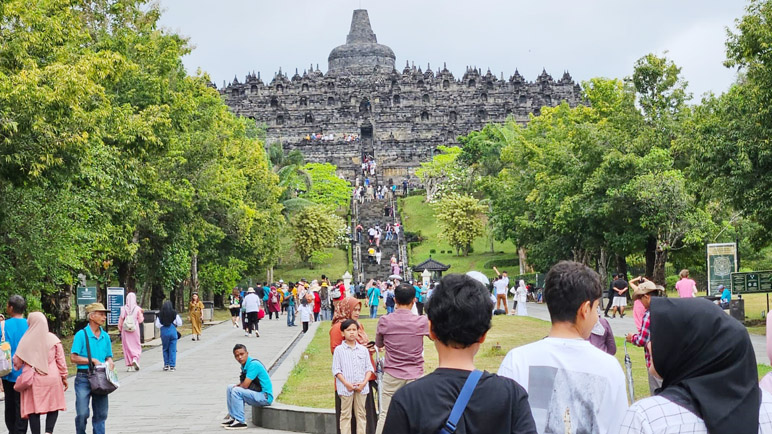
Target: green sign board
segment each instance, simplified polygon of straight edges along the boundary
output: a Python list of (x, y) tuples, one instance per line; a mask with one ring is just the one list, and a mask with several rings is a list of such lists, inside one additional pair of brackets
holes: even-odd
[(735, 243), (718, 243), (707, 245), (707, 259), (708, 281), (708, 295), (721, 295), (717, 288), (720, 284), (731, 288), (732, 282), (731, 274), (737, 272), (737, 249)]
[(772, 271), (754, 271), (752, 272), (744, 272), (732, 273), (731, 278), (732, 285), (731, 287), (733, 294), (760, 293), (767, 293), (772, 292)]
[(97, 302), (97, 287), (89, 287), (79, 286), (76, 293), (77, 303), (78, 306), (84, 306), (93, 303)]

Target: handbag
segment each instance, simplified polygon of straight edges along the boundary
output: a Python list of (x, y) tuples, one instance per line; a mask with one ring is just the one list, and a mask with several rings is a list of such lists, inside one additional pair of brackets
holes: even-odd
[(456, 432), (457, 424), (467, 405), (471, 397), (478, 382), (482, 375), (482, 371), (478, 370), (474, 370), (469, 375), (452, 409), (449, 417), (445, 424), (438, 432), (438, 434), (452, 434)]
[(7, 375), (12, 372), (11, 345), (5, 339), (4, 329), (5, 321), (1, 321), (0, 324), (0, 330), (2, 330), (2, 334), (0, 338), (0, 377)]
[(85, 329), (82, 329), (85, 338), (88, 358), (88, 379), (91, 391), (94, 395), (108, 395), (118, 388), (117, 377), (114, 373), (109, 374), (105, 365), (96, 366), (93, 362), (91, 355), (89, 339)]
[(260, 308), (258, 312), (258, 320), (263, 319), (265, 316), (265, 312), (263, 308)]

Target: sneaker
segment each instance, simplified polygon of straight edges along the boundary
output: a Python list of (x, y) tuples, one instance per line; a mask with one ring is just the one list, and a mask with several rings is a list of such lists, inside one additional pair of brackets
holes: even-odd
[(176, 368), (173, 366), (172, 366), (168, 369), (173, 372), (174, 371), (176, 371)]
[(235, 422), (235, 419), (234, 419), (229, 416), (228, 416), (225, 421), (224, 420), (221, 424), (222, 426), (226, 426), (230, 425)]
[(604, 314), (605, 318), (611, 318), (608, 314)]
[(255, 331), (255, 337), (260, 337), (260, 335), (258, 331), (256, 329)]
[(166, 365), (163, 367), (163, 371), (168, 371), (170, 367), (167, 365)]
[(227, 430), (240, 430), (245, 429), (248, 427), (246, 423), (235, 421), (231, 424), (223, 427)]
[(625, 314), (620, 314), (620, 318), (624, 318)]
[(247, 337), (251, 336), (250, 335), (250, 333), (246, 332), (245, 332), (244, 336)]
[(0, 401), (4, 401), (5, 396), (4, 392), (0, 392)]
[(196, 340), (199, 341), (200, 341), (200, 335), (198, 335)]
[(138, 371), (140, 370), (140, 366), (139, 361), (135, 359), (132, 363), (132, 365), (136, 371)]

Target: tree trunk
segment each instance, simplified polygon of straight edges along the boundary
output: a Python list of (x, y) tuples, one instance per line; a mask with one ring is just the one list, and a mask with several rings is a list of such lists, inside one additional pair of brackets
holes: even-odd
[(156, 310), (160, 309), (163, 302), (165, 298), (165, 294), (161, 284), (157, 283), (152, 283), (151, 288), (151, 309)]
[(188, 282), (186, 280), (182, 280), (178, 285), (175, 292), (175, 296), (173, 301), (176, 309), (180, 314), (186, 307), (184, 301), (185, 296), (184, 295), (185, 287)]
[(608, 256), (605, 248), (601, 248), (599, 254), (598, 261), (597, 259), (598, 267), (598, 273), (600, 274), (601, 280), (604, 284), (608, 281)]
[(517, 248), (519, 263), (519, 267), (520, 275), (526, 274), (528, 271), (529, 267), (527, 261), (527, 256), (525, 248), (521, 246)]
[(211, 288), (206, 289), (206, 294), (200, 294), (198, 274), (197, 253), (193, 252), (191, 256), (190, 284), (190, 290), (189, 299), (192, 299), (192, 292), (199, 292), (199, 300), (211, 300)]
[(470, 245), (468, 244), (464, 246), (463, 251), (465, 257), (469, 255), (469, 253)]
[(616, 272), (623, 275), (625, 279), (626, 281), (627, 279), (627, 265), (626, 258), (625, 256), (616, 254)]
[(655, 236), (650, 236), (647, 240), (645, 255), (646, 266), (645, 269), (645, 275), (649, 277), (653, 276), (655, 266), (656, 256), (657, 240)]
[(150, 291), (148, 289), (148, 282), (146, 281), (143, 285), (141, 289), (141, 294), (139, 298), (140, 299), (139, 304), (141, 306), (148, 306), (149, 302)]
[(655, 252), (655, 256), (654, 267), (653, 273), (651, 274), (653, 282), (664, 286), (665, 282), (665, 267), (667, 259), (668, 254), (668, 250), (660, 248), (659, 245)]
[(70, 312), (71, 304), (72, 285), (65, 284), (61, 284), (52, 292), (43, 292), (41, 299), (41, 304), (44, 311), (49, 319), (49, 331), (59, 336), (63, 336), (70, 333), (71, 319)]

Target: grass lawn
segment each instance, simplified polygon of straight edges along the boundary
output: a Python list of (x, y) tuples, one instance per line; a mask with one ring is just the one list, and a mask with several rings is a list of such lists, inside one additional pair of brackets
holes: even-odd
[[(401, 216), (406, 231), (420, 233), (426, 240), (408, 252), (410, 257), (410, 265), (418, 264), (431, 256), (438, 261), (451, 266), (448, 273), (463, 273), (473, 270), (478, 270), (490, 275), (494, 274), (490, 267), (485, 267), (486, 263), (492, 260), (505, 260), (516, 261), (516, 253), (515, 246), (510, 241), (502, 242), (494, 241), (494, 253), (490, 253), (490, 240), (486, 237), (479, 238), (472, 244), (473, 252), (466, 257), (455, 255), (450, 245), (439, 238), (440, 229), (435, 219), (433, 208), (424, 202), (424, 196), (411, 196), (399, 199)], [(500, 269), (507, 269), (513, 275), (517, 275), (516, 266), (500, 267)], [(430, 253), (433, 248), (436, 253)]]
[[(329, 321), (320, 327), (306, 350), (305, 355), (294, 368), (278, 399), (281, 403), (318, 408), (334, 408), (333, 381), (331, 373), (332, 356), (329, 347)], [(549, 330), (549, 323), (535, 318), (511, 316), (494, 316), (493, 325), (475, 360), (477, 368), (495, 373), (507, 352), (511, 349), (540, 339), (546, 336)], [(648, 382), (643, 349), (628, 345), (628, 351), (631, 357), (636, 399), (648, 396)], [(425, 337), (424, 367), (427, 374), (437, 368), (438, 362), (437, 354), (431, 341)], [(362, 319), (361, 321), (371, 340), (375, 338), (376, 320)], [(623, 338), (616, 338), (618, 349), (616, 356), (624, 371)], [(771, 371), (772, 367), (758, 364), (759, 378)]]
[(346, 252), (337, 248), (328, 248), (324, 250), (332, 256), (323, 264), (318, 265), (313, 269), (309, 268), (299, 263), (295, 255), (285, 255), (282, 264), (274, 268), (274, 277), (277, 281), (281, 279), (294, 282), (304, 278), (310, 281), (313, 279), (319, 279), (322, 274), (326, 275), (333, 282), (344, 274), (350, 267)]
[[(121, 359), (123, 359), (123, 350), (116, 326), (111, 326), (108, 333), (110, 334), (112, 342), (113, 356), (118, 372), (125, 371), (125, 365)], [(61, 339), (61, 340), (66, 357), (69, 375), (74, 375), (77, 368), (76, 365), (69, 362), (69, 355), (73, 340), (73, 336), (69, 336)], [(179, 313), (183, 321), (182, 326), (177, 329), (184, 336), (190, 335), (192, 328), (186, 313)], [(231, 321), (230, 312), (226, 309), (215, 309), (213, 321)], [(208, 327), (204, 325), (204, 329)]]

